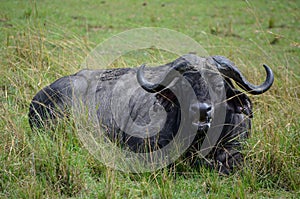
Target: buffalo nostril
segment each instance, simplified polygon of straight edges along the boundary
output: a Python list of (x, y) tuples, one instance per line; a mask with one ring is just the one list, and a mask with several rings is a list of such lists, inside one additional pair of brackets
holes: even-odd
[(212, 106), (206, 103), (199, 103), (199, 107), (197, 108), (199, 108), (200, 116), (200, 121), (207, 121), (209, 117), (210, 119), (211, 115)]
[(200, 103), (199, 106), (200, 114), (204, 114), (204, 115), (211, 111), (212, 107), (212, 106), (206, 103)]
[[(211, 118), (212, 106), (206, 103), (193, 103), (190, 108), (192, 116), (192, 118), (193, 116), (195, 121), (206, 122), (208, 122), (210, 119)], [(197, 118), (195, 117), (197, 114), (201, 114), (197, 116)]]

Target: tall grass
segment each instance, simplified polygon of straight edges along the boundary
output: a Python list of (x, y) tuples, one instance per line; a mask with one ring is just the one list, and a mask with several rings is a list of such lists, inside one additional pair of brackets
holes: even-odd
[[(36, 92), (59, 77), (77, 72), (84, 58), (94, 45), (88, 41), (53, 24), (34, 24), (29, 22), (26, 27), (22, 26), (15, 26), (13, 30), (7, 30), (1, 53), (1, 91), (0, 107), (1, 113), (0, 132), (0, 196), (10, 198), (36, 198), (47, 197), (51, 198), (70, 197), (109, 198), (139, 198), (146, 197), (150, 198), (223, 197), (241, 198), (250, 197), (299, 197), (300, 173), (300, 131), (300, 87), (300, 80), (299, 75), (287, 59), (282, 59), (283, 55), (279, 52), (273, 54), (271, 46), (254, 46), (250, 48), (237, 46), (228, 41), (228, 47), (219, 48), (210, 43), (206, 44), (209, 50), (230, 56), (242, 70), (246, 72), (250, 81), (259, 83), (264, 76), (261, 68), (256, 65), (262, 62), (269, 62), (275, 74), (275, 83), (271, 90), (261, 96), (251, 96), (254, 103), (254, 113), (253, 128), (251, 137), (245, 144), (245, 168), (230, 176), (223, 177), (214, 172), (205, 169), (197, 170), (185, 168), (181, 173), (175, 172), (171, 169), (163, 169), (155, 172), (142, 174), (127, 174), (107, 168), (95, 159), (82, 145), (76, 135), (76, 130), (71, 122), (65, 122), (52, 130), (32, 132), (29, 126), (27, 114), (30, 101)], [(224, 36), (204, 35), (212, 40), (222, 40)], [(228, 53), (229, 45), (232, 52)], [(296, 65), (300, 64), (295, 60)]]

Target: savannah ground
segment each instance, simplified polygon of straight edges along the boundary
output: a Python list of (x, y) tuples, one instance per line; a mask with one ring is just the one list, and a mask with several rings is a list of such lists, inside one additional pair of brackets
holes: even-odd
[[(183, 198), (300, 198), (300, 191), (300, 73), (300, 1), (188, 1), (95, 1), (61, 1), (0, 1), (0, 65), (1, 69), (0, 90), (0, 198)], [(258, 84), (263, 81), (265, 74), (261, 64), (266, 63), (274, 70), (275, 80), (272, 89), (260, 96), (250, 96), (254, 104), (254, 114), (252, 134), (245, 144), (245, 167), (229, 176), (221, 176), (204, 168), (194, 170), (185, 167), (184, 163), (178, 163), (179, 171), (164, 169), (152, 173), (136, 174), (127, 174), (107, 168), (90, 154), (81, 144), (72, 125), (60, 126), (52, 132), (32, 132), (29, 126), (27, 115), (30, 101), (37, 91), (62, 76), (74, 73), (81, 69), (81, 64), (85, 57), (98, 43), (120, 32), (138, 27), (163, 27), (181, 32), (196, 40), (212, 55), (218, 54), (226, 56), (236, 64), (250, 81)], [(130, 66), (138, 66), (143, 57), (159, 57), (154, 53), (148, 52), (140, 55), (141, 59), (131, 59)], [(119, 67), (127, 66), (125, 62), (114, 63)]]

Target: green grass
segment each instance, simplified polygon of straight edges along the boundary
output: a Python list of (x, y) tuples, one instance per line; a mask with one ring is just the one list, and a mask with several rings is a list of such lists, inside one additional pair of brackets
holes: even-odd
[[(0, 65), (1, 69), (0, 90), (0, 131), (0, 197), (9, 198), (132, 198), (300, 198), (300, 179), (300, 86), (300, 5), (299, 1), (212, 1), (177, 1), (150, 1), (146, 3), (138, 1), (55, 1), (2, 1), (0, 5)], [(252, 136), (245, 144), (246, 165), (244, 169), (226, 177), (220, 176), (214, 172), (204, 169), (196, 171), (185, 168), (180, 174), (165, 169), (151, 173), (139, 174), (127, 174), (109, 169), (93, 158), (81, 144), (72, 125), (62, 125), (50, 132), (32, 132), (29, 126), (27, 114), (30, 101), (37, 91), (60, 77), (77, 72), (81, 68), (81, 64), (87, 54), (100, 42), (117, 33), (134, 28), (147, 26), (168, 28), (184, 33), (198, 41), (211, 55), (218, 54), (224, 55), (236, 63), (250, 81), (258, 84), (263, 81), (264, 75), (262, 64), (266, 62), (275, 72), (275, 81), (271, 90), (261, 96), (250, 96), (254, 103), (254, 115)]]

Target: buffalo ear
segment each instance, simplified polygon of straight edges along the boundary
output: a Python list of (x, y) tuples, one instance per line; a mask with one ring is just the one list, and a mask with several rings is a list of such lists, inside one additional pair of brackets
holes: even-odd
[(174, 107), (179, 107), (179, 103), (177, 98), (176, 95), (169, 89), (167, 88), (157, 93), (155, 96), (159, 103), (164, 107), (167, 112), (172, 111), (170, 110)]
[(231, 90), (227, 91), (227, 97), (228, 101), (227, 102), (230, 108), (230, 110), (235, 111), (233, 112), (237, 113), (241, 114), (242, 113), (250, 117), (251, 119), (253, 116), (252, 107), (252, 103), (250, 99), (246, 94), (241, 92), (238, 90), (235, 89)]

